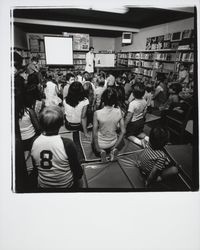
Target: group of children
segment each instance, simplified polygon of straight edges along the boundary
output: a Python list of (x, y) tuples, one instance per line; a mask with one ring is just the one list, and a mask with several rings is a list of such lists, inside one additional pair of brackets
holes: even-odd
[[(15, 84), (15, 103), (17, 107), (16, 114), (18, 118), (24, 150), (30, 150), (34, 165), (38, 173), (38, 188), (69, 188), (74, 187), (82, 176), (82, 170), (79, 162), (75, 144), (72, 141), (63, 139), (58, 135), (60, 127), (64, 124), (67, 130), (80, 130), (88, 137), (88, 128), (90, 124), (93, 127), (92, 146), (94, 153), (100, 156), (103, 162), (107, 160), (106, 156), (110, 153), (110, 160), (113, 161), (124, 144), (124, 136), (145, 148), (139, 165), (142, 173), (146, 176), (146, 186), (149, 186), (153, 181), (160, 180), (166, 176), (177, 173), (177, 168), (170, 165), (169, 160), (163, 149), (168, 140), (168, 133), (163, 127), (157, 127), (152, 129), (149, 137), (144, 133), (145, 115), (148, 109), (152, 107), (152, 103), (156, 98), (158, 91), (164, 93), (163, 81), (158, 79), (158, 85), (153, 93), (153, 86), (144, 79), (138, 79), (133, 73), (123, 73), (119, 75), (101, 73), (92, 75), (87, 72), (74, 74), (71, 72), (66, 73), (66, 82), (58, 83), (51, 72), (47, 72), (38, 77), (38, 72), (29, 73), (29, 78), (34, 75), (43, 80), (36, 83), (37, 89), (40, 94), (35, 98), (30, 99), (26, 97), (27, 91), (27, 86), (32, 84), (24, 79), (17, 64), (16, 63)], [(174, 85), (170, 87), (169, 94), (165, 101), (167, 106), (176, 99), (174, 95), (179, 91), (178, 87)], [(40, 109), (36, 109), (37, 103), (41, 104)]]

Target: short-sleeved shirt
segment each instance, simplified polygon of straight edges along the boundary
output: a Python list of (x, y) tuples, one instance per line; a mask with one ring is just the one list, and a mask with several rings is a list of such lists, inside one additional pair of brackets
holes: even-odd
[(117, 135), (116, 131), (119, 123), (122, 118), (122, 114), (120, 109), (118, 108), (110, 107), (106, 106), (100, 110), (96, 110), (98, 125), (99, 125), (98, 132), (98, 143), (100, 148), (105, 149), (110, 148), (115, 145), (115, 144), (117, 140)]
[(152, 149), (150, 145), (148, 144), (146, 148), (144, 150), (140, 158), (141, 160), (139, 164), (140, 167), (142, 171), (148, 175), (152, 170), (154, 166), (160, 171), (161, 171), (167, 167), (169, 166), (170, 162), (169, 158), (167, 156), (164, 152), (163, 150), (156, 150)]
[(73, 107), (68, 104), (67, 104), (65, 100), (63, 102), (65, 115), (68, 122), (73, 123), (81, 123), (81, 117), (83, 108), (89, 104), (89, 101), (86, 97), (85, 99), (79, 102), (77, 106)]
[(38, 186), (42, 188), (62, 188), (71, 187), (73, 183), (73, 176), (72, 172), (70, 168), (68, 157), (65, 150), (63, 142), (60, 135), (56, 135), (50, 136), (40, 135), (34, 142), (32, 148), (31, 153), (34, 163), (38, 170)]
[(19, 118), (19, 123), (20, 129), (22, 140), (26, 140), (32, 138), (36, 133), (36, 132), (32, 123), (29, 111), (27, 111), (29, 110), (25, 111), (23, 116), (20, 120)]
[(53, 105), (57, 105), (63, 101), (57, 96), (56, 87), (58, 86), (54, 83), (50, 81), (49, 80), (46, 84), (46, 88), (44, 89), (45, 97), (46, 97), (45, 100), (45, 105), (48, 106)]
[(136, 121), (144, 117), (144, 113), (146, 112), (147, 104), (146, 100), (142, 99), (135, 99), (131, 102), (130, 103), (128, 108), (128, 112), (131, 112), (133, 115), (131, 121), (132, 122)]

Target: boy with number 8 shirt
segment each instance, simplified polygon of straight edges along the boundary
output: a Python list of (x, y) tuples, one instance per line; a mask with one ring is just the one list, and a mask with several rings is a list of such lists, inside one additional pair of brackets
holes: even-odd
[(60, 128), (63, 124), (63, 113), (61, 108), (57, 106), (49, 106), (44, 109), (40, 116), (40, 123), (43, 133), (34, 141), (31, 152), (34, 167), (35, 167), (38, 173), (38, 188), (47, 189), (53, 188), (58, 189), (62, 188), (62, 189), (74, 187), (82, 176), (83, 172), (79, 162), (77, 152), (74, 144), (71, 140), (66, 138), (62, 138), (58, 133)]

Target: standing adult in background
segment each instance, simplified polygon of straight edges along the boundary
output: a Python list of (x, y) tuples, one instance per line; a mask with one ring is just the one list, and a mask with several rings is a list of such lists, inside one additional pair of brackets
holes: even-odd
[(89, 51), (86, 55), (86, 64), (85, 71), (89, 72), (90, 73), (94, 73), (94, 47), (90, 47), (89, 50)]
[(28, 73), (30, 75), (34, 73), (38, 73), (39, 71), (38, 61), (37, 57), (32, 57), (31, 59), (31, 63), (29, 63), (27, 67)]

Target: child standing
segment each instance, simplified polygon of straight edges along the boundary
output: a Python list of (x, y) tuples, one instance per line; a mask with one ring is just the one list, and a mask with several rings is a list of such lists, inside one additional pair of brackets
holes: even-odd
[(73, 142), (69, 139), (65, 138), (61, 138), (58, 134), (60, 128), (63, 124), (63, 113), (61, 108), (57, 106), (53, 106), (47, 107), (42, 111), (40, 118), (40, 122), (43, 132), (34, 142), (31, 152), (34, 167), (37, 169), (38, 175), (38, 187), (47, 189), (52, 188), (70, 188), (81, 178), (82, 174), (82, 169), (80, 166), (75, 146)]
[(144, 150), (141, 156), (141, 161), (139, 162), (139, 166), (142, 173), (142, 174), (146, 176), (145, 186), (147, 187), (151, 185), (152, 183), (156, 181), (160, 181), (172, 175), (178, 174), (178, 170), (176, 166), (172, 166), (169, 159), (163, 150), (165, 145), (168, 141), (168, 133), (164, 128), (158, 127), (153, 127), (150, 133), (149, 142), (149, 143)]
[[(113, 161), (117, 155), (118, 151), (123, 145), (123, 137), (125, 133), (124, 123), (121, 111), (119, 108), (115, 108), (117, 95), (116, 90), (112, 88), (107, 88), (104, 92), (102, 97), (104, 105), (103, 109), (98, 110), (94, 113), (93, 126), (93, 149), (96, 154), (100, 154), (103, 162), (106, 161), (106, 151), (111, 153), (111, 161)], [(117, 133), (118, 124), (120, 128), (120, 132), (119, 137)]]
[[(128, 108), (128, 112), (125, 119), (126, 136), (132, 141), (137, 144), (142, 145), (143, 145), (143, 140), (139, 140), (142, 139), (148, 140), (148, 138), (143, 132), (144, 124), (145, 120), (145, 116), (147, 108), (147, 103), (146, 101), (143, 97), (145, 93), (145, 89), (144, 84), (137, 80), (133, 87), (133, 95), (135, 99), (131, 101)], [(139, 139), (137, 138), (137, 137), (141, 138)]]

